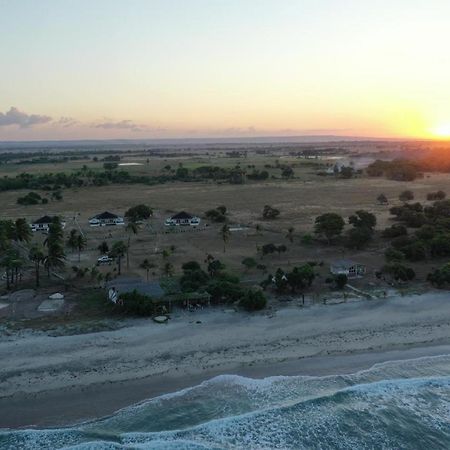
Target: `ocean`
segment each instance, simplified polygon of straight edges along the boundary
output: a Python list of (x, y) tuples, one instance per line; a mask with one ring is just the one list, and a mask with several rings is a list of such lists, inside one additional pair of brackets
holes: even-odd
[(274, 377), (258, 380), (232, 375), (218, 376), (197, 386), (155, 398), (121, 410), (111, 416), (75, 426), (55, 429), (0, 430), (0, 449), (52, 449), (101, 450), (112, 449), (178, 449), (193, 450), (248, 449), (450, 449), (450, 354), (411, 360), (387, 362), (353, 374), (316, 377), (302, 376)]

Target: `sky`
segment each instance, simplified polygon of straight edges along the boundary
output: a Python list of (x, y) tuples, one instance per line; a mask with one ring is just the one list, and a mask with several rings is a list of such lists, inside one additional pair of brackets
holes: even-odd
[(88, 0), (0, 0), (0, 140), (127, 139), (322, 135), (383, 137), (450, 138), (450, 0), (442, 0)]

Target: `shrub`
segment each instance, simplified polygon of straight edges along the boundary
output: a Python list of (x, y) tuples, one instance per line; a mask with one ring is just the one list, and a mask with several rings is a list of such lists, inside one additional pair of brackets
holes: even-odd
[(244, 292), (239, 302), (239, 305), (248, 311), (252, 311), (261, 310), (265, 308), (267, 304), (267, 300), (263, 292), (259, 290), (251, 290), (249, 289)]
[(262, 215), (264, 219), (273, 219), (277, 218), (280, 214), (280, 212), (278, 209), (274, 208), (269, 205), (265, 205), (263, 209), (263, 211)]
[(23, 205), (35, 205), (41, 203), (43, 199), (40, 195), (34, 192), (30, 192), (24, 196), (17, 199), (17, 203)]
[(346, 274), (338, 274), (335, 278), (334, 280), (337, 288), (339, 289), (343, 289), (347, 283), (348, 282), (348, 278)]
[(397, 281), (401, 280), (402, 281), (409, 281), (415, 278), (415, 273), (413, 269), (398, 263), (393, 263), (385, 265), (382, 269), (382, 272), (388, 274)]
[(390, 227), (385, 228), (381, 234), (383, 238), (395, 238), (401, 236), (407, 235), (407, 228), (403, 225), (399, 224), (395, 224)]
[(405, 257), (404, 253), (391, 247), (385, 251), (385, 256), (386, 260), (390, 262), (395, 261), (401, 261), (405, 259)]
[(121, 303), (117, 305), (121, 311), (127, 314), (142, 316), (151, 316), (157, 312), (157, 305), (151, 297), (145, 295), (139, 294), (136, 290), (132, 292), (120, 294), (119, 299), (120, 297)]

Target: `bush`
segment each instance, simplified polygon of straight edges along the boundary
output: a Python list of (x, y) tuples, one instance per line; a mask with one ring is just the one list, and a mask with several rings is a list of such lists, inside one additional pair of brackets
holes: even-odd
[(439, 288), (441, 288), (445, 286), (446, 285), (450, 284), (450, 263), (446, 263), (442, 268), (436, 269), (431, 273), (427, 276), (427, 280), (434, 285)]
[(382, 272), (388, 274), (397, 281), (401, 280), (402, 281), (409, 281), (415, 278), (415, 273), (413, 269), (398, 263), (393, 263), (385, 265), (382, 269)]
[(198, 290), (206, 285), (210, 279), (207, 273), (200, 269), (195, 270), (189, 270), (185, 271), (183, 276), (181, 277), (180, 282), (181, 287), (184, 292), (193, 292)]
[(35, 205), (41, 203), (43, 199), (40, 195), (34, 192), (29, 192), (29, 193), (24, 196), (25, 197), (20, 197), (17, 199), (17, 203), (23, 205)]
[(427, 195), (427, 200), (431, 201), (442, 200), (446, 197), (446, 193), (444, 191), (440, 190), (436, 192), (432, 192), (428, 194)]
[(393, 248), (388, 248), (385, 252), (385, 256), (386, 260), (390, 262), (395, 261), (400, 262), (398, 261), (402, 261), (406, 258), (405, 257), (404, 253), (400, 251)]
[(407, 235), (407, 229), (404, 225), (396, 224), (395, 224), (390, 227), (388, 227), (381, 233), (382, 237), (387, 238), (395, 238), (401, 236)]
[(239, 305), (248, 311), (252, 311), (261, 310), (265, 308), (267, 304), (267, 300), (263, 292), (259, 290), (251, 290), (249, 289), (244, 292), (239, 302)]
[(125, 213), (125, 218), (131, 221), (135, 222), (149, 219), (153, 214), (153, 210), (149, 207), (148, 206), (143, 204), (140, 204), (135, 206), (128, 209)]
[(269, 205), (265, 205), (263, 209), (263, 211), (262, 215), (264, 219), (273, 219), (277, 218), (280, 214), (280, 212), (278, 209), (274, 208)]
[(337, 288), (339, 289), (343, 289), (347, 283), (348, 282), (348, 278), (347, 275), (343, 274), (338, 274), (335, 278), (334, 280)]
[(120, 294), (119, 298), (123, 303), (118, 305), (121, 311), (127, 314), (142, 316), (150, 316), (156, 313), (158, 308), (157, 305), (151, 297), (145, 295), (139, 294), (136, 290), (132, 292)]
[(194, 271), (201, 270), (201, 268), (200, 264), (196, 261), (191, 261), (184, 263), (182, 266), (182, 270), (185, 272), (190, 271)]

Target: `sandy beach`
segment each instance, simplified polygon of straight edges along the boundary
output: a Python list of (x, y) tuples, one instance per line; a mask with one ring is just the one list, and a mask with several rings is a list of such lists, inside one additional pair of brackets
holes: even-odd
[(53, 337), (30, 331), (2, 337), (0, 343), (0, 427), (58, 426), (108, 415), (121, 408), (152, 397), (198, 384), (219, 374), (237, 374), (257, 378), (279, 375), (322, 375), (355, 372), (381, 362), (450, 353), (450, 294), (446, 292), (433, 292), (422, 295), (399, 297), (334, 305), (319, 305), (303, 308), (291, 304), (274, 311), (252, 314), (225, 311), (219, 307), (192, 313), (177, 312), (168, 325), (159, 325), (149, 320), (137, 320), (118, 330), (88, 334)]

